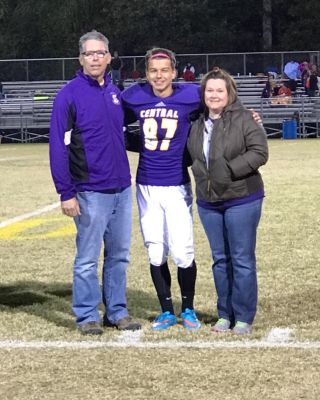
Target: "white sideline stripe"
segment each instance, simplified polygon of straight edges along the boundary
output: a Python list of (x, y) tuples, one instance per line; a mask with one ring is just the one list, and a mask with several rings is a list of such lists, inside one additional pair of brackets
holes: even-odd
[(16, 152), (18, 150), (17, 147), (11, 147), (11, 143), (9, 146), (9, 147), (6, 148), (6, 151)]
[(0, 162), (15, 161), (19, 161), (29, 159), (35, 158), (34, 154), (29, 156), (17, 157), (9, 157), (1, 158), (0, 156)]
[(122, 331), (118, 337), (118, 339), (117, 339), (119, 343), (130, 344), (140, 343), (143, 333), (143, 331), (141, 330), (137, 330), (135, 331)]
[(267, 336), (266, 340), (269, 342), (287, 342), (293, 339), (293, 334), (294, 336), (293, 330), (289, 328), (273, 328), (271, 330)]
[(269, 348), (302, 349), (320, 349), (320, 341), (307, 341), (301, 342), (297, 341), (285, 342), (272, 342), (265, 340), (259, 341), (255, 340), (247, 341), (196, 341), (184, 342), (174, 340), (154, 342), (146, 342), (125, 340), (111, 341), (32, 341), (6, 340), (4, 341), (0, 341), (0, 349), (75, 349), (110, 348), (128, 348), (151, 349), (157, 349), (161, 348), (168, 349), (193, 348), (200, 349), (214, 349), (218, 348), (223, 349), (254, 349)]
[(0, 228), (2, 228), (10, 225), (24, 220), (47, 212), (59, 207), (61, 202), (57, 202), (34, 211), (6, 220), (0, 223)]

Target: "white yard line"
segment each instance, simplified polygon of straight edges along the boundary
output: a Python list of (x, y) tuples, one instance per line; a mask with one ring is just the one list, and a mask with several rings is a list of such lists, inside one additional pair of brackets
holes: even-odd
[(171, 349), (191, 348), (200, 349), (230, 349), (261, 349), (268, 348), (301, 349), (320, 349), (320, 341), (306, 341), (302, 342), (296, 341), (285, 342), (279, 341), (280, 342), (264, 340), (260, 341), (256, 340), (222, 341), (180, 341), (173, 340), (154, 342), (134, 340), (95, 341), (30, 341), (10, 340), (0, 341), (0, 349), (60, 349), (80, 349), (103, 348), (128, 348), (151, 349), (160, 349), (158, 348)]
[(156, 341), (143, 341), (143, 330), (135, 331), (122, 331), (115, 340), (109, 341), (94, 341), (90, 340), (86, 341), (36, 341), (8, 340), (0, 341), (0, 349), (60, 349), (81, 349), (104, 348), (128, 348), (151, 349), (179, 349), (184, 348), (207, 349), (262, 349), (266, 348), (303, 349), (320, 349), (320, 341), (294, 341), (294, 332), (288, 328), (273, 328), (267, 335), (265, 340), (241, 340), (225, 341), (221, 340), (207, 341), (180, 341), (176, 340)]
[(32, 217), (41, 215), (42, 214), (50, 211), (60, 206), (60, 202), (57, 202), (34, 211), (14, 217), (4, 221), (0, 222), (0, 228), (4, 228), (5, 227)]

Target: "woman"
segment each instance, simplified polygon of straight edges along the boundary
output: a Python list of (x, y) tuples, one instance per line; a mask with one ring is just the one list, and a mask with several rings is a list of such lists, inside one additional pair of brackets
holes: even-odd
[(192, 159), (192, 169), (195, 177), (198, 212), (208, 238), (214, 260), (213, 273), (218, 298), (217, 305), (219, 319), (212, 329), (216, 332), (228, 332), (232, 327), (232, 333), (245, 334), (251, 333), (253, 321), (255, 317), (257, 304), (257, 283), (255, 249), (257, 228), (260, 218), (264, 192), (263, 183), (257, 168), (266, 163), (268, 156), (267, 138), (263, 127), (253, 120), (251, 112), (243, 107), (237, 96), (236, 82), (226, 71), (216, 67), (205, 75), (201, 83), (201, 97), (204, 104), (204, 113), (192, 126), (187, 146)]
[(318, 75), (317, 66), (314, 64), (313, 64), (308, 72), (307, 78), (305, 83), (305, 87), (306, 93), (309, 97), (315, 97), (316, 93), (317, 90), (318, 92)]

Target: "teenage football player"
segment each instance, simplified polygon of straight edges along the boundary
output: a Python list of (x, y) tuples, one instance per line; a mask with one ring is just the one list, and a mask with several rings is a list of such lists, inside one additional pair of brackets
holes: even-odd
[(182, 300), (181, 322), (185, 328), (193, 330), (199, 329), (201, 325), (194, 310), (194, 298), (197, 269), (194, 257), (192, 207), (192, 193), (185, 149), (190, 126), (190, 114), (198, 109), (200, 100), (198, 86), (191, 84), (177, 84), (172, 82), (176, 76), (176, 60), (172, 51), (161, 48), (153, 48), (147, 52), (145, 59), (147, 83), (135, 84), (121, 94), (124, 107), (134, 113), (135, 119), (139, 120), (141, 129), (140, 157), (137, 173), (137, 197), (142, 235), (148, 251), (151, 275), (161, 307), (162, 312), (154, 321), (151, 327), (155, 330), (164, 330), (177, 323), (171, 296), (171, 277), (167, 261), (169, 251), (177, 267)]

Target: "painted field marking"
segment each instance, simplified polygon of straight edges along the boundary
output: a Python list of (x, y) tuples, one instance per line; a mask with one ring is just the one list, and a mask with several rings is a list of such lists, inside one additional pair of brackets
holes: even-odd
[(116, 340), (108, 341), (94, 341), (90, 340), (86, 341), (34, 341), (8, 340), (0, 341), (0, 349), (35, 349), (62, 348), (79, 349), (102, 348), (127, 348), (156, 349), (160, 348), (169, 349), (191, 348), (204, 349), (215, 349), (217, 348), (226, 349), (230, 348), (235, 349), (283, 348), (288, 349), (320, 349), (320, 341), (295, 341), (293, 329), (285, 328), (274, 328), (267, 334), (267, 338), (263, 340), (251, 340), (225, 341), (221, 340), (207, 341), (180, 341), (176, 340), (156, 341), (143, 341), (143, 330), (131, 331), (122, 331), (118, 336)]
[(60, 202), (57, 202), (39, 209), (32, 212), (26, 213), (4, 221), (0, 222), (0, 228), (4, 228), (5, 227), (32, 217), (41, 215), (42, 214), (48, 212), (57, 208), (60, 206)]
[(0, 341), (0, 349), (75, 349), (108, 348), (128, 348), (151, 349), (157, 349), (161, 348), (166, 349), (194, 348), (199, 349), (249, 349), (276, 348), (293, 349), (320, 349), (320, 341), (308, 341), (272, 342), (265, 340), (260, 341), (256, 340), (222, 341), (179, 341), (171, 340), (155, 342), (148, 342), (124, 340), (110, 341), (30, 341), (10, 340)]
[(16, 241), (20, 240), (38, 240), (54, 238), (58, 238), (60, 237), (74, 235), (75, 231), (75, 227), (72, 219), (62, 215), (57, 217), (42, 217), (32, 218), (28, 220), (17, 222), (4, 228), (0, 228), (0, 239), (5, 240), (12, 240)]
[(61, 203), (55, 203), (37, 210), (7, 220), (0, 223), (0, 240), (37, 240), (57, 238), (73, 235), (75, 234), (75, 227), (73, 223), (73, 220), (63, 215), (51, 217), (39, 217), (39, 215), (49, 212), (59, 207)]
[(140, 343), (143, 335), (143, 330), (137, 330), (135, 331), (122, 331), (118, 337), (117, 342), (130, 345)]
[[(17, 153), (15, 152), (19, 149), (17, 147), (13, 147), (13, 145), (11, 144), (8, 146), (7, 146), (5, 150), (9, 152), (11, 151), (12, 152)], [(4, 147), (4, 146), (5, 145), (1, 146)]]
[(277, 343), (281, 342), (283, 343), (288, 342), (294, 339), (293, 332), (293, 330), (289, 328), (273, 328), (269, 333), (266, 338), (267, 343), (268, 342)]
[(0, 156), (0, 162), (17, 161), (22, 161), (26, 159), (32, 159), (37, 157), (33, 155), (29, 155), (31, 156), (15, 157), (9, 157), (1, 158)]

